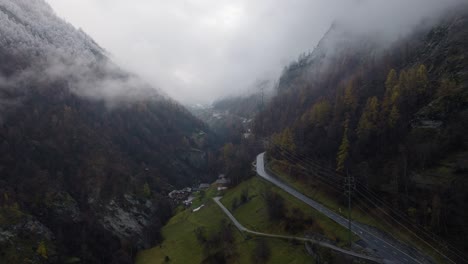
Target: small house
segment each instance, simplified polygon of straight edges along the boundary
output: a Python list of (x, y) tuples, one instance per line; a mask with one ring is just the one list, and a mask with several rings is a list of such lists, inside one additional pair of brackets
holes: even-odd
[(223, 174), (221, 174), (216, 181), (215, 184), (219, 186), (227, 187), (231, 182), (229, 178), (228, 178)]
[(211, 186), (209, 185), (211, 184), (203, 183), (199, 185), (198, 189), (201, 190), (205, 190), (209, 188)]

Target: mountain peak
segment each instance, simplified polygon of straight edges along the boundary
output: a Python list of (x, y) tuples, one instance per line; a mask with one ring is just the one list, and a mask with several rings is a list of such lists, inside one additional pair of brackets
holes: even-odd
[(86, 34), (82, 31), (75, 28), (70, 24), (59, 18), (48, 4), (42, 0), (20, 0), (14, 1), (0, 0), (0, 31), (1, 35), (0, 42), (5, 52), (16, 54), (21, 54), (25, 57), (31, 57), (40, 60), (44, 60), (49, 56), (60, 54), (77, 60), (86, 61), (96, 61), (104, 56), (104, 50), (98, 45)]

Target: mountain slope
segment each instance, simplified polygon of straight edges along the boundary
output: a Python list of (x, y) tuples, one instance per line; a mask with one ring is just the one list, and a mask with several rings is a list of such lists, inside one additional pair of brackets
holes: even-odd
[[(89, 36), (58, 18), (43, 0), (2, 1), (0, 5), (0, 127), (0, 226), (0, 262), (23, 263), (26, 259), (32, 263), (63, 263), (67, 261), (79, 261), (83, 263), (131, 263), (135, 249), (147, 247), (159, 239), (159, 228), (171, 214), (171, 206), (165, 195), (172, 185), (184, 186), (209, 176), (207, 153), (212, 145), (208, 128), (180, 105), (165, 96), (137, 77), (120, 69), (110, 61), (103, 50)], [(201, 132), (207, 133), (203, 138), (195, 137)], [(193, 149), (200, 149), (195, 158)]]
[[(348, 171), (364, 186), (369, 186), (381, 198), (405, 214), (406, 218), (456, 245), (467, 253), (465, 235), (468, 231), (464, 224), (468, 219), (464, 209), (464, 204), (467, 198), (466, 163), (468, 159), (468, 74), (468, 65), (466, 59), (468, 52), (468, 8), (463, 5), (451, 11), (435, 24), (420, 27), (410, 35), (390, 44), (382, 45), (375, 36), (349, 34), (338, 24), (333, 26), (313, 53), (304, 56), (286, 68), (281, 77), (277, 95), (255, 121), (256, 132), (272, 137), (275, 146), (270, 149), (271, 157), (288, 162), (284, 152), (293, 152), (305, 162), (305, 157), (340, 173)], [(307, 174), (302, 173), (295, 161), (289, 161), (293, 167), (288, 167), (297, 179), (308, 179)], [(373, 205), (369, 210), (377, 209)]]

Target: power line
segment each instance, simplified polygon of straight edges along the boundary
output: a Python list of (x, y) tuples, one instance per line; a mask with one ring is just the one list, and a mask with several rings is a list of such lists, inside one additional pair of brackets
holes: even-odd
[[(302, 162), (312, 167), (316, 170), (320, 171), (321, 173), (325, 174), (330, 177), (335, 179), (344, 180), (344, 176), (339, 175), (330, 173), (327, 169), (319, 166), (313, 163), (309, 162), (305, 162), (296, 154), (278, 145), (274, 145), (274, 146), (292, 156), (295, 156), (298, 161), (301, 162)], [(279, 154), (283, 154), (285, 153), (281, 153)]]
[[(336, 182), (329, 182), (329, 179), (326, 178), (322, 176), (316, 175), (315, 175), (318, 180), (322, 183), (328, 186), (336, 191), (340, 193), (342, 192), (342, 189), (339, 188), (335, 186)], [(291, 157), (288, 157), (282, 156), (287, 160), (293, 162), (298, 162), (291, 159), (294, 159)], [(299, 165), (302, 169), (307, 170), (306, 168), (300, 165)]]
[[(349, 224), (348, 226), (349, 234), (350, 247), (352, 242), (352, 238), (351, 219), (351, 211), (349, 206), (348, 222)], [(352, 190), (354, 185), (353, 180), (349, 180), (349, 184), (346, 184), (347, 188), (348, 186), (348, 191)], [(387, 243), (389, 245), (392, 247), (396, 248), (395, 249), (400, 251), (400, 250), (391, 244)], [(366, 231), (367, 232), (371, 235), (376, 238), (379, 238), (373, 234)], [(289, 161), (293, 161), (288, 158), (285, 158)], [(323, 180), (319, 178), (319, 181), (323, 182)], [(337, 190), (336, 187), (332, 187), (336, 190)], [(327, 184), (330, 184), (328, 183), (324, 182)], [(348, 193), (351, 194), (351, 192)]]
[[(410, 225), (410, 226), (414, 227), (424, 234), (427, 238), (429, 238), (437, 244), (444, 247), (459, 258), (464, 260), (468, 259), (463, 253), (453, 246), (449, 244), (435, 234), (430, 232), (420, 225), (417, 224), (407, 218), (404, 214), (393, 208), (377, 197), (377, 194), (374, 193), (369, 189), (365, 186), (362, 186), (364, 191), (368, 192), (372, 197), (372, 199), (376, 200), (385, 206), (391, 211), (399, 217), (399, 219), (404, 221)], [(359, 181), (358, 184), (360, 184)], [(443, 244), (446, 243), (446, 245)], [(442, 241), (437, 241), (440, 240)]]
[[(432, 248), (437, 252), (443, 256), (447, 258), (449, 258), (435, 248), (428, 242), (419, 236), (395, 218), (390, 215), (379, 206), (376, 204), (364, 194), (360, 192), (360, 194), (368, 200), (372, 202), (374, 206), (387, 215), (395, 222), (402, 226), (419, 239)], [(406, 218), (401, 216), (401, 214), (397, 211), (388, 206), (388, 205), (376, 197), (375, 196), (376, 194), (374, 193), (365, 186), (362, 185), (363, 188), (376, 199), (388, 207), (402, 219), (411, 224), (413, 225), (415, 224), (411, 222)], [(438, 241), (433, 238), (430, 233), (423, 229), (422, 231), (432, 240), (438, 244), (442, 243)], [(447, 248), (449, 251), (458, 257), (462, 259), (467, 259), (454, 252), (451, 248)], [(273, 143), (276, 147), (285, 151), (291, 152)], [(323, 168), (324, 169), (330, 171), (330, 173), (336, 174), (336, 172), (329, 169)], [(296, 156), (296, 160), (299, 160), (295, 162), (301, 162), (297, 155)], [(317, 166), (315, 162), (314, 166)], [(279, 154), (283, 154), (285, 153), (281, 153)], [(421, 229), (420, 227), (417, 229)]]
[(357, 226), (357, 228), (362, 230), (364, 231), (371, 236), (372, 236), (376, 239), (378, 239), (385, 243), (396, 250), (401, 252), (403, 254), (409, 257), (419, 263), (421, 263), (406, 253), (402, 251), (398, 248), (384, 240), (383, 240), (379, 237), (375, 235), (367, 230), (366, 230), (361, 227)]
[[(456, 263), (453, 261), (447, 256), (434, 247), (429, 243), (422, 238), (420, 237), (416, 234), (410, 229), (391, 216), (377, 205), (370, 199), (358, 191), (355, 191), (360, 194), (368, 201), (375, 206), (376, 209), (389, 216), (391, 220), (395, 221), (398, 224), (406, 229), (409, 233), (413, 235), (421, 241), (428, 245), (430, 247), (442, 256), (448, 260), (453, 263)], [(391, 227), (392, 227), (391, 223), (387, 222), (384, 218), (384, 221)]]
[[(434, 242), (440, 246), (444, 246), (450, 252), (458, 257), (458, 258), (466, 260), (467, 259), (462, 252), (461, 252), (456, 248), (446, 242), (441, 242), (436, 239), (443, 240), (432, 233), (428, 231), (423, 227), (415, 223), (410, 220), (400, 212), (390, 206), (382, 200), (378, 198), (376, 194), (366, 186), (357, 181), (357, 183), (367, 192), (374, 197), (373, 198), (382, 204), (387, 207), (402, 220), (412, 226), (417, 228), (421, 232), (423, 233)], [(397, 222), (408, 230), (413, 233), (410, 229), (402, 224), (395, 218), (389, 215), (391, 217)], [(422, 238), (421, 240), (428, 244), (433, 248), (435, 248)], [(332, 173), (338, 174), (331, 169), (327, 169)], [(376, 205), (376, 207), (380, 207)]]
[[(363, 206), (364, 206), (370, 210), (367, 210), (363, 208), (359, 205), (355, 205), (357, 208), (363, 212), (367, 212), (372, 211), (370, 207), (363, 204)], [(389, 235), (395, 241), (401, 240), (405, 240), (401, 238), (399, 239), (395, 238), (392, 234), (388, 233), (385, 234)], [(379, 222), (381, 222), (380, 221), (370, 214), (368, 214), (366, 215), (374, 220), (374, 221)], [(402, 252), (396, 245), (390, 244), (393, 248), (398, 250), (401, 252)], [(384, 223), (385, 221), (388, 226), (388, 227), (392, 227), (391, 223), (390, 225), (384, 218)], [(411, 256), (407, 253), (404, 253), (408, 256), (409, 256), (415, 260), (413, 256)], [(368, 231), (368, 233), (373, 235), (375, 238), (375, 236), (372, 232)], [(422, 262), (416, 261), (420, 263)], [(406, 242), (408, 242), (407, 240)]]
[(349, 174), (348, 174), (346, 179), (345, 180), (345, 185), (344, 183), (345, 191), (346, 195), (347, 193), (348, 199), (348, 221), (349, 239), (349, 246), (352, 247), (352, 240), (351, 221), (351, 202), (352, 192), (354, 191), (355, 187), (355, 179)]
[[(424, 233), (430, 238), (439, 244), (442, 242), (437, 241), (436, 238), (440, 240), (444, 240), (439, 237), (433, 233), (431, 233), (423, 227), (415, 223), (410, 220), (408, 220), (407, 216), (403, 213), (395, 209), (391, 206), (378, 197), (378, 195), (376, 194), (366, 186), (357, 181), (357, 184), (361, 186), (363, 190), (373, 196), (373, 199), (377, 200), (377, 201), (385, 206), (396, 215), (400, 217), (400, 219), (417, 228), (422, 232)], [(323, 167), (322, 168), (329, 171), (333, 174), (339, 175), (335, 170)], [(447, 249), (449, 250), (456, 254), (453, 250), (455, 250), (459, 252), (459, 253), (463, 255), (459, 250), (449, 244), (448, 245), (448, 246), (454, 248), (452, 249)], [(310, 162), (311, 160), (307, 158), (304, 158)], [(287, 150), (283, 148), (283, 151), (289, 151)]]
[[(348, 216), (349, 224), (351, 223), (351, 218), (350, 214), (351, 210), (351, 202), (350, 204), (351, 198), (351, 190), (355, 188), (355, 184), (354, 179), (353, 177), (348, 177), (346, 178), (345, 179), (345, 186), (344, 190), (348, 197), (348, 212), (349, 212)], [(350, 225), (348, 229), (351, 229)], [(287, 158), (286, 158), (286, 159), (290, 160)], [(363, 212), (365, 212), (364, 210)], [(336, 191), (336, 188), (335, 189)]]

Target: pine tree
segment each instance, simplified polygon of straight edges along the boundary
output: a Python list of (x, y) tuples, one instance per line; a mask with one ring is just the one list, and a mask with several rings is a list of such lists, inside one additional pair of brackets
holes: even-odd
[(402, 92), (407, 92), (409, 89), (409, 75), (407, 71), (403, 70), (401, 70), (399, 75), (399, 79), (398, 84), (399, 85)]
[(47, 247), (44, 241), (41, 241), (39, 244), (36, 252), (41, 256), (46, 259), (48, 258)]
[(387, 77), (385, 84), (386, 91), (386, 95), (391, 93), (393, 89), (398, 83), (398, 77), (397, 73), (395, 69), (391, 69)]
[(352, 113), (356, 110), (358, 101), (355, 93), (355, 89), (352, 81), (350, 81), (346, 87), (344, 93), (344, 104), (346, 108), (346, 110), (350, 111)]
[(310, 113), (309, 119), (313, 124), (320, 125), (325, 125), (325, 123), (329, 121), (330, 117), (331, 110), (331, 106), (328, 100), (323, 100), (314, 104)]
[(400, 85), (396, 85), (392, 90), (390, 100), (391, 104), (393, 104), (397, 103), (397, 101), (400, 97), (401, 92), (400, 89)]
[(424, 64), (420, 64), (416, 71), (416, 78), (417, 92), (418, 94), (422, 94), (426, 93), (429, 84), (428, 75), (428, 74), (426, 66)]
[(379, 112), (379, 105), (378, 98), (376, 97), (372, 97), (367, 100), (367, 101), (365, 109), (364, 109), (358, 124), (357, 133), (359, 137), (360, 138), (364, 138), (368, 136), (369, 134), (377, 129), (378, 116)]
[(143, 186), (143, 196), (146, 198), (150, 198), (151, 194), (151, 191), (148, 183), (145, 183)]
[(381, 115), (381, 119), (385, 120), (390, 110), (391, 106), (391, 104), (394, 102), (393, 97), (394, 92), (395, 94), (395, 90), (399, 90), (399, 84), (398, 75), (396, 71), (397, 70), (391, 69), (392, 70), (388, 73), (387, 78), (385, 84), (385, 94), (383, 99), (381, 109), (382, 107)]
[(337, 154), (337, 166), (336, 170), (340, 172), (344, 172), (346, 162), (348, 158), (350, 146), (348, 138), (348, 126), (346, 121), (345, 128), (345, 129), (341, 144), (339, 148), (339, 150)]
[(292, 131), (288, 128), (286, 128), (283, 132), (281, 136), (281, 147), (282, 147), (287, 150), (293, 152), (296, 150), (296, 146), (294, 142)]
[(388, 118), (388, 125), (391, 127), (389, 128), (394, 128), (396, 125), (400, 117), (399, 111), (396, 105), (393, 105), (393, 106)]
[[(380, 117), (381, 121), (380, 124), (381, 129), (385, 129), (387, 125), (393, 126), (393, 122), (387, 122), (390, 117), (392, 120), (396, 120), (399, 118), (398, 109), (396, 106), (399, 102), (401, 94), (401, 87), (407, 87), (408, 83), (408, 73), (404, 71), (401, 72), (399, 78), (396, 71), (393, 68), (389, 73), (385, 84), (386, 88), (385, 95), (382, 102), (381, 109)], [(394, 115), (391, 118), (390, 115)]]

